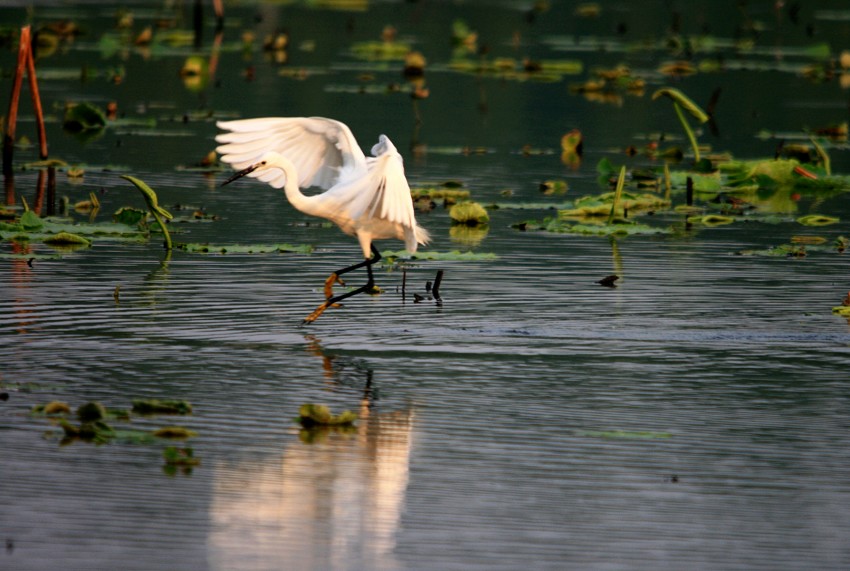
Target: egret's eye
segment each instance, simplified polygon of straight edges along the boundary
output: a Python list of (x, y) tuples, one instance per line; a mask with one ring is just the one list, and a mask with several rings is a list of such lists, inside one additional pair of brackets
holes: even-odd
[(264, 166), (268, 163), (265, 161), (261, 161), (260, 165), (263, 166)]

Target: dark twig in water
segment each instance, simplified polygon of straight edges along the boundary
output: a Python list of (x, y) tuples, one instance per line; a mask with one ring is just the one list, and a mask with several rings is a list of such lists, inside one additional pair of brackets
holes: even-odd
[(444, 272), (443, 270), (438, 270), (435, 279), (433, 286), (431, 290), (433, 296), (436, 301), (441, 301), (439, 291)]
[(403, 268), (402, 271), (403, 272), (402, 279), (402, 299), (403, 303), (405, 301), (406, 291), (406, 268)]

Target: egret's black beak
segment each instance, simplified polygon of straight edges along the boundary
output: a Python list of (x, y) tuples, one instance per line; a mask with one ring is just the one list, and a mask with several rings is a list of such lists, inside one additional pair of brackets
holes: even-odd
[(261, 162), (250, 166), (246, 168), (235, 173), (221, 184), (221, 186), (227, 185), (232, 182), (249, 174), (264, 164)]

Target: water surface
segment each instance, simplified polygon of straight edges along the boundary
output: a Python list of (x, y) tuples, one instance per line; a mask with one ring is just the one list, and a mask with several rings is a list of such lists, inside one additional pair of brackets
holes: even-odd
[[(215, 23), (208, 13), (200, 45), (108, 50), (118, 5), (38, 3), (31, 13), (16, 5), (0, 9), (0, 23), (10, 27), (73, 17), (87, 32), (39, 60), (52, 156), (88, 167), (80, 185), (58, 172), (55, 195), (76, 201), (95, 191), (104, 203), (98, 220), (141, 198), (118, 174), (127, 171), (153, 185), (164, 205), (191, 205), (221, 216), (216, 222), (172, 225), (178, 242), (312, 244), (313, 254), (165, 254), (156, 238), (141, 244), (96, 239), (92, 248), (27, 264), (27, 257), (0, 262), (0, 382), (9, 399), (0, 403), (0, 536), (7, 541), (0, 567), (19, 570), (67, 569), (464, 569), (845, 569), (850, 562), (848, 402), (845, 371), (850, 342), (847, 321), (830, 313), (847, 292), (845, 253), (815, 252), (804, 258), (739, 256), (738, 251), (780, 245), (803, 233), (833, 239), (848, 233), (845, 222), (821, 228), (802, 227), (795, 218), (813, 212), (848, 217), (843, 195), (772, 196), (776, 221), (686, 228), (681, 213), (658, 212), (649, 223), (675, 225), (676, 234), (614, 239), (517, 231), (511, 224), (555, 211), (496, 209), (478, 245), (456, 240), (443, 207), (417, 216), (435, 238), (428, 250), (496, 253), (492, 261), (417, 261), (407, 265), (404, 293), (398, 266), (376, 271), (383, 295), (356, 297), (307, 328), (299, 323), (320, 301), (323, 279), (358, 256), (357, 242), (294, 211), (278, 192), (250, 180), (219, 189), (224, 174), (185, 170), (214, 148), (215, 118), (269, 115), (324, 115), (346, 121), (367, 149), (382, 131), (403, 151), (411, 183), (462, 180), (479, 202), (561, 202), (604, 191), (594, 169), (600, 158), (641, 166), (657, 164), (642, 155), (628, 159), (622, 149), (660, 130), (682, 137), (670, 106), (648, 96), (670, 82), (704, 104), (715, 87), (723, 88), (716, 115), (719, 134), (701, 130), (700, 141), (743, 158), (771, 157), (779, 141), (757, 136), (759, 131), (796, 132), (846, 120), (847, 94), (838, 81), (813, 81), (794, 71), (730, 69), (673, 79), (656, 72), (661, 62), (686, 56), (665, 47), (637, 50), (626, 45), (665, 37), (676, 20), (684, 33), (733, 38), (759, 22), (752, 53), (721, 52), (728, 61), (818, 64), (799, 51), (826, 42), (837, 56), (848, 24), (840, 2), (802, 8), (797, 22), (757, 5), (738, 11), (655, 3), (639, 8), (603, 1), (599, 18), (579, 18), (557, 2), (531, 22), (523, 4), (364, 3), (363, 13), (316, 8), (303, 3), (229, 5), (215, 77), (200, 91), (186, 86), (177, 73), (188, 56), (212, 56)], [(52, 400), (128, 409), (133, 398), (186, 399), (195, 407), (191, 417), (134, 417), (129, 427), (148, 430), (176, 423), (199, 432), (189, 443), (201, 466), (171, 474), (163, 467), (163, 443), (61, 444), (60, 430), (29, 410)], [(364, 63), (349, 54), (354, 41), (378, 39), (388, 23), (428, 57), (429, 98), (413, 102), (406, 93), (352, 93), (350, 87), (405, 85), (398, 63)], [(448, 64), (459, 56), (580, 60), (584, 71), (549, 82), (457, 73)], [(61, 131), (59, 111), (67, 100), (117, 101), (125, 117), (155, 121), (155, 127), (112, 126), (88, 143)], [(646, 93), (605, 104), (577, 95), (568, 86), (589, 78), (594, 67), (627, 63), (649, 78)], [(363, 414), (352, 433), (301, 434), (292, 419), (305, 401)], [(278, 64), (258, 47), (242, 53), (242, 32), (262, 35), (279, 28), (291, 34), (288, 64)], [(157, 16), (173, 17), (180, 29), (192, 29), (189, 8), (141, 2), (124, 5), (135, 13), (134, 33)], [(476, 30), (488, 54), (458, 54), (451, 44), (451, 23), (460, 17)], [(576, 171), (560, 162), (559, 137), (573, 127), (586, 133), (584, 161)], [(50, 79), (48, 69), (75, 69), (84, 63), (101, 71), (123, 66), (123, 81)], [(14, 173), (14, 194), (33, 202), (38, 173), (29, 169)], [(442, 302), (413, 300), (443, 269)], [(829, 150), (835, 172), (848, 172), (846, 148), (839, 140)], [(540, 181), (567, 179), (567, 195), (541, 196)], [(34, 139), (31, 116), (25, 110), (18, 129)], [(596, 283), (609, 274), (622, 276), (614, 289)], [(4, 77), (14, 58), (11, 47), (3, 54)], [(22, 150), (16, 161), (35, 160), (35, 150)], [(300, 67), (310, 71), (303, 80), (287, 73)]]

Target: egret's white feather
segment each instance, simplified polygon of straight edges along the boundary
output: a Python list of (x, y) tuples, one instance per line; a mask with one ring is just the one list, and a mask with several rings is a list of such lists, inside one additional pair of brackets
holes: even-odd
[[(317, 117), (304, 118), (262, 118), (219, 122), (217, 126), (229, 132), (219, 134), (215, 139), (221, 144), (217, 149), (222, 161), (276, 188), (284, 188), (287, 197), (296, 208), (306, 213), (332, 220), (345, 232), (357, 236), (366, 259), (371, 256), (372, 239), (396, 238), (404, 241), (406, 249), (414, 253), (418, 245), (427, 243), (430, 238), (428, 232), (416, 223), (410, 191), (404, 172), (403, 158), (386, 135), (381, 135), (371, 150), (373, 157), (366, 158), (347, 126), (339, 121)], [(327, 189), (323, 194), (304, 196), (299, 188), (315, 186)]]
[[(276, 118), (270, 117), (218, 122), (219, 127), (230, 132), (219, 134), (215, 139), (221, 144), (217, 149), (223, 161), (240, 170), (258, 162), (264, 153), (273, 151), (287, 157), (295, 166), (299, 175), (299, 187), (316, 186), (325, 189), (330, 188), (339, 181), (341, 176), (354, 176), (366, 171), (365, 156), (347, 126), (339, 121), (317, 117)], [(277, 188), (282, 188), (283, 181), (270, 183)]]

